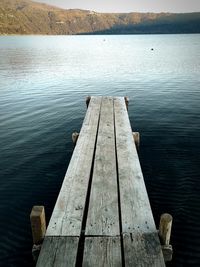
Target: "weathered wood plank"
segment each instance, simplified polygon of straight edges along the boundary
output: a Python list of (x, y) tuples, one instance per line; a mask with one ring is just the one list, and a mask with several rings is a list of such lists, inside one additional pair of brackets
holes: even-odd
[(50, 221), (47, 231), (46, 236), (80, 236), (81, 228), (87, 193), (93, 157), (95, 144), (100, 112), (101, 102), (101, 97), (91, 97), (90, 103), (87, 110), (86, 116), (83, 123), (81, 131), (66, 174)]
[[(37, 267), (66, 266), (75, 266), (77, 256), (79, 240), (84, 214), (89, 181), (91, 177), (92, 163), (95, 154), (90, 200), (86, 225), (83, 261), (82, 266), (106, 266), (123, 266), (125, 260), (125, 266), (135, 267), (161, 267), (165, 265), (149, 201), (134, 141), (125, 103), (124, 98), (100, 97), (91, 97), (90, 103), (83, 124), (79, 137), (60, 191), (49, 225), (39, 258)], [(123, 242), (123, 250), (121, 246), (120, 234), (122, 234)], [(119, 226), (121, 222), (122, 233), (120, 233)], [(118, 181), (119, 183), (119, 190), (120, 196), (118, 196)], [(95, 143), (97, 139), (96, 149), (95, 153)], [(124, 259), (122, 256), (122, 250), (124, 254)], [(120, 216), (119, 213), (119, 203), (120, 205)]]
[(84, 252), (83, 265), (81, 266), (86, 267), (121, 267), (122, 265), (121, 255), (121, 251), (120, 238), (118, 237), (87, 237), (85, 241)]
[[(128, 260), (138, 256), (142, 258), (141, 262), (148, 262), (149, 256), (147, 252), (148, 248), (146, 250), (142, 249), (140, 254), (134, 247), (140, 247), (149, 242), (149, 236), (151, 236), (151, 241), (159, 245), (159, 241), (149, 201), (137, 152), (132, 134), (132, 131), (124, 99), (122, 98), (115, 98), (114, 101), (115, 121), (116, 137), (116, 143), (118, 167), (118, 174), (120, 193), (121, 219), (122, 227), (122, 234), (130, 233), (132, 239), (124, 239), (125, 246), (124, 249), (125, 256)], [(160, 262), (160, 266), (165, 266), (162, 253), (155, 253), (155, 262)], [(127, 248), (133, 243), (134, 244), (132, 252)], [(128, 265), (131, 266), (146, 266), (141, 264), (142, 265)], [(129, 240), (134, 240), (131, 244)], [(157, 265), (147, 265), (150, 266), (159, 266)], [(143, 241), (140, 240), (141, 235)], [(151, 249), (151, 254), (153, 250)]]
[(125, 262), (125, 266), (130, 267), (160, 267), (165, 266), (161, 248), (159, 241), (157, 237), (157, 232), (151, 233), (136, 233), (124, 234), (123, 237), (124, 250)]
[(71, 267), (75, 266), (76, 262), (77, 253), (78, 245), (79, 238), (75, 237), (46, 237), (42, 246), (41, 252), (37, 262), (37, 267), (64, 267), (68, 266)]
[(116, 136), (117, 157), (120, 193), (122, 218), (122, 231), (125, 233), (130, 233), (138, 229), (138, 231), (150, 232), (156, 230), (155, 225), (144, 181), (136, 148), (132, 134), (132, 132), (125, 103), (123, 98), (115, 98), (114, 101), (115, 118)]
[(119, 220), (118, 203), (117, 180), (116, 164), (115, 143), (114, 123), (113, 110), (113, 98), (109, 97), (104, 97), (102, 100), (102, 104), (100, 117), (100, 121), (96, 149), (92, 182), (91, 192), (86, 229), (86, 235), (109, 235), (114, 236), (119, 235)]

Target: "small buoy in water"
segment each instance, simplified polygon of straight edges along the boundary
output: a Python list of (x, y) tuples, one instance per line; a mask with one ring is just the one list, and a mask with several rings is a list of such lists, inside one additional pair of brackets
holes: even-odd
[(104, 42), (107, 40), (103, 39)]
[(151, 48), (151, 51), (155, 50), (153, 49), (155, 48)]

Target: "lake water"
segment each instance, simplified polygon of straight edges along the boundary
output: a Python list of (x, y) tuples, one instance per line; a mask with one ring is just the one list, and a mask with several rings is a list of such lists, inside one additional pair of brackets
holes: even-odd
[(73, 150), (70, 134), (75, 130), (79, 131), (86, 111), (85, 100), (86, 95), (101, 95), (124, 96), (130, 97), (129, 114), (133, 130), (141, 133), (141, 144), (139, 154), (147, 188), (156, 223), (158, 226), (160, 213), (167, 212), (172, 214), (174, 218), (171, 241), (174, 251), (173, 261), (169, 266), (200, 267), (200, 233), (199, 229), (200, 215), (200, 103), (200, 34), (195, 35), (155, 35), (99, 36), (12, 36), (0, 37), (0, 201), (0, 266), (33, 266), (31, 259), (31, 249), (32, 245), (29, 215), (33, 205), (45, 205), (47, 217), (49, 219)]

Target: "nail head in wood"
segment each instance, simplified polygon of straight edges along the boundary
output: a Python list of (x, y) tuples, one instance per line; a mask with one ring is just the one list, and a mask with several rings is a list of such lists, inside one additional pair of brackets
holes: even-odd
[(91, 98), (91, 96), (87, 96), (86, 99), (86, 105), (88, 108)]
[(172, 225), (172, 221), (173, 219), (171, 215), (166, 213), (164, 214), (162, 214), (160, 218), (159, 233), (160, 238), (161, 240), (161, 244), (164, 245), (169, 245), (170, 241), (171, 231)]
[(46, 230), (46, 226), (45, 213), (44, 206), (34, 206), (32, 209), (30, 216), (31, 226), (32, 230), (33, 244), (37, 245), (41, 244), (44, 238)]
[(129, 98), (128, 97), (124, 97), (125, 102), (127, 110), (128, 110), (129, 100)]
[(74, 146), (76, 145), (79, 135), (79, 133), (78, 132), (74, 132), (73, 134), (72, 132), (72, 139)]
[(136, 147), (139, 148), (140, 142), (140, 133), (138, 132), (133, 132), (133, 136), (135, 143)]

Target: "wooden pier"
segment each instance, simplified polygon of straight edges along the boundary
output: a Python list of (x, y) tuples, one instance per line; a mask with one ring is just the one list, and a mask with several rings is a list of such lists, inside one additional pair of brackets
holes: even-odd
[(37, 267), (50, 267), (54, 266), (61, 267), (83, 266), (94, 267), (123, 266), (134, 267), (160, 267), (165, 266), (162, 250), (150, 205), (131, 128), (127, 111), (127, 102), (121, 97), (91, 97), (88, 101), (88, 108), (77, 142), (67, 171), (51, 218), (45, 236), (37, 263)]

